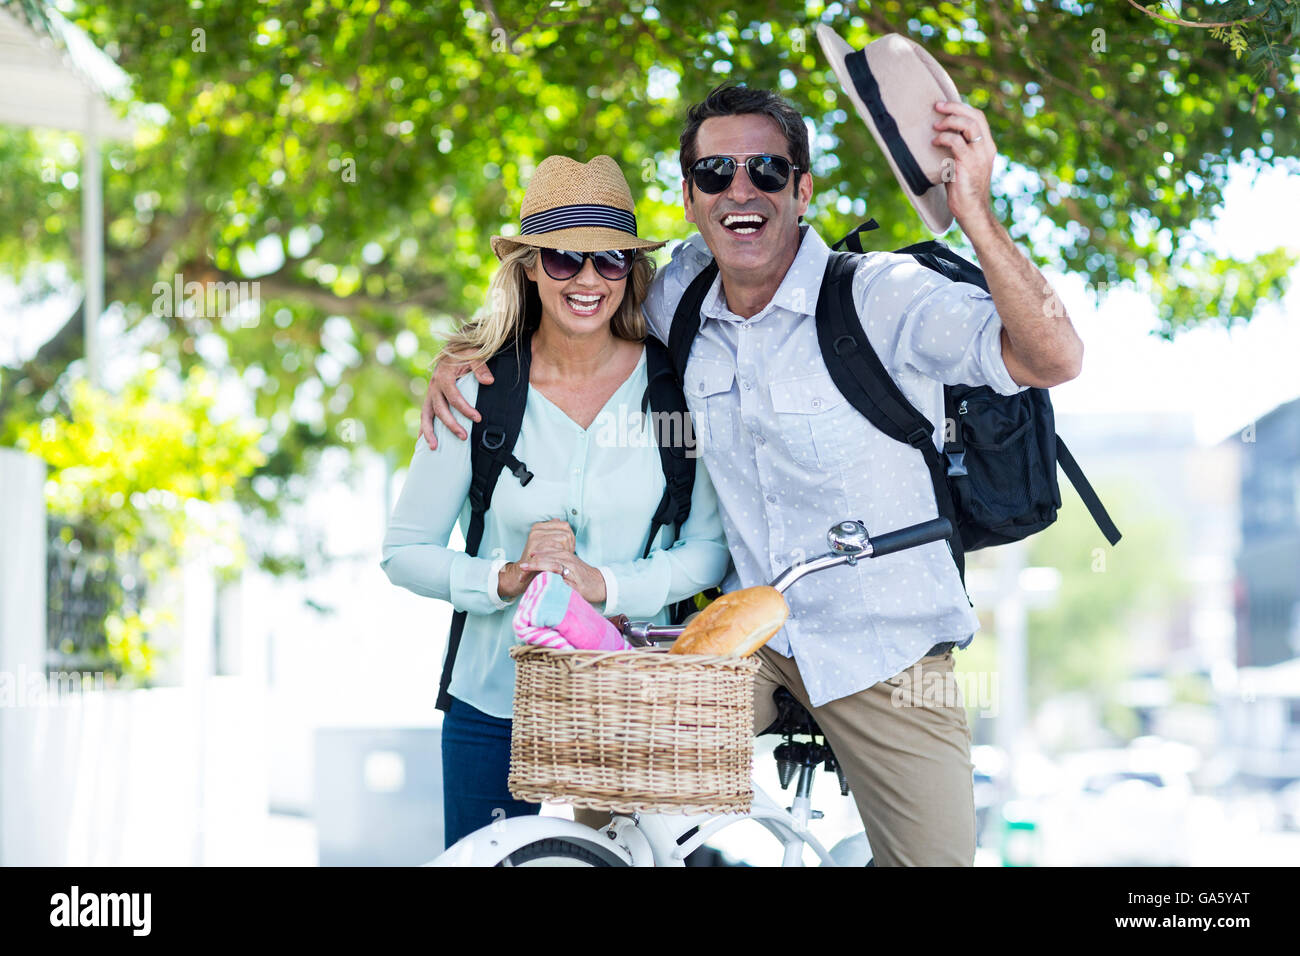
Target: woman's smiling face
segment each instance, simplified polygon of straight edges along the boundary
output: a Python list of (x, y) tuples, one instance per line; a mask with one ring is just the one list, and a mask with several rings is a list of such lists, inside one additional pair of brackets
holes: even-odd
[(609, 280), (598, 274), (590, 257), (584, 260), (580, 271), (570, 279), (562, 280), (553, 279), (540, 264), (540, 252), (538, 259), (524, 271), (537, 285), (544, 319), (551, 319), (565, 332), (572, 335), (589, 334), (603, 327), (607, 328), (622, 302), (627, 286), (627, 279)]

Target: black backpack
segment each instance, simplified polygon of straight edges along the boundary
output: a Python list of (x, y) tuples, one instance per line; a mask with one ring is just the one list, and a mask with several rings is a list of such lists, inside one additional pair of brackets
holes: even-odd
[[(833, 249), (849, 246), (854, 252), (831, 252), (824, 277), (815, 315), (820, 352), (835, 385), (850, 404), (889, 437), (919, 449), (928, 465), (939, 515), (949, 518), (957, 532), (949, 542), (953, 557), (964, 584), (964, 553), (1023, 539), (1055, 522), (1061, 501), (1056, 469), (1058, 461), (1109, 543), (1115, 545), (1121, 536), (1070, 452), (1056, 433), (1048, 390), (1032, 387), (1007, 397), (986, 386), (944, 385), (945, 417), (956, 426), (946, 427), (943, 455), (933, 445), (934, 424), (916, 410), (889, 375), (865, 335), (852, 294), (852, 280), (862, 248), (859, 233), (879, 226), (871, 219), (834, 244)], [(691, 346), (699, 328), (699, 310), (718, 272), (712, 261), (688, 287), (673, 317), (668, 347), (679, 381), (683, 380)], [(895, 251), (913, 256), (920, 264), (955, 281), (967, 282), (989, 291), (981, 269), (933, 239)]]
[[(486, 363), (494, 378), (492, 385), (480, 385), (476, 405), (482, 420), (472, 425), (470, 437), (472, 474), (469, 491), (471, 514), (466, 536), (466, 554), (477, 556), (484, 529), (484, 521), (498, 479), (505, 468), (525, 487), (534, 476), (513, 453), (521, 428), (526, 404), (531, 360), (531, 338), (537, 323), (529, 321), (518, 343), (505, 346)], [(642, 556), (646, 558), (659, 531), (670, 524), (677, 535), (689, 514), (696, 466), (681, 441), (658, 442), (665, 429), (650, 427), (658, 446), (666, 487), (651, 523)], [(665, 346), (650, 338), (645, 341), (648, 385), (641, 404), (643, 414), (649, 409), (656, 415), (671, 416), (668, 421), (685, 421), (689, 413)], [(447, 712), (452, 702), (448, 689), (467, 614), (459, 610), (453, 614), (447, 653), (440, 681), (436, 707)], [(695, 606), (689, 598), (671, 606), (671, 619), (678, 624)]]

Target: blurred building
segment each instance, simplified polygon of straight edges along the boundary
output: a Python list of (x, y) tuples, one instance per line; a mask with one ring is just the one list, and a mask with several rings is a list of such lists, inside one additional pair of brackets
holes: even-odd
[(1222, 443), (1237, 448), (1241, 459), (1241, 543), (1236, 562), (1236, 673), (1220, 690), (1219, 707), (1223, 722), (1224, 751), (1237, 782), (1250, 786), (1276, 787), (1300, 778), (1300, 400), (1293, 400), (1274, 409)]
[(1268, 667), (1248, 667), (1239, 669), (1233, 691), (1222, 695), (1218, 706), (1222, 715), (1225, 753), (1231, 760), (1231, 768), (1237, 781), (1248, 786), (1277, 787), (1300, 778), (1300, 657)]
[(1269, 666), (1300, 656), (1300, 398), (1278, 407), (1223, 443), (1240, 448), (1241, 546), (1237, 561), (1238, 586), (1236, 659), (1239, 666)]

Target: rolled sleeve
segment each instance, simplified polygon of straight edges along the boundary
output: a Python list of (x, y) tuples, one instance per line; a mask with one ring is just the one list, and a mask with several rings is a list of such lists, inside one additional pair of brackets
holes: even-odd
[(499, 596), (499, 572), (509, 562), (503, 558), (493, 559), (488, 574), (487, 593), (498, 611), (508, 606), (511, 602)]
[(618, 605), (619, 593), (618, 580), (611, 567), (602, 566), (597, 569), (600, 573), (604, 581), (606, 593), (603, 612), (606, 617), (621, 612)]
[(865, 333), (884, 365), (894, 372), (907, 367), (945, 384), (986, 385), (1007, 396), (1025, 389), (1011, 378), (1003, 359), (1001, 341), (1002, 323), (989, 293), (973, 284), (953, 281), (917, 263), (911, 256), (878, 252), (864, 257), (854, 277), (854, 295)]
[(505, 608), (509, 603), (501, 599), (497, 591), (497, 571), (506, 561), (472, 557), (457, 553), (450, 564), (449, 601), (457, 608), (471, 613), (488, 614)]
[(979, 367), (984, 375), (986, 384), (1002, 395), (1010, 395), (1015, 394), (1029, 387), (1015, 382), (1006, 366), (1003, 353), (1002, 336), (1003, 323), (997, 311), (993, 310), (979, 331), (977, 349), (979, 357)]

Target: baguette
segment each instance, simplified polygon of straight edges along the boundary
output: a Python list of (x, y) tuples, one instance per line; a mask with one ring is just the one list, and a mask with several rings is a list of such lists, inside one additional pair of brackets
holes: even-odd
[(699, 654), (747, 657), (768, 641), (782, 626), (788, 615), (788, 607), (782, 595), (771, 586), (763, 585), (724, 594), (712, 602), (690, 622), (669, 652), (673, 654)]

